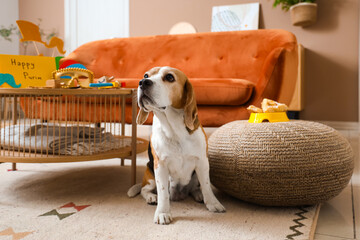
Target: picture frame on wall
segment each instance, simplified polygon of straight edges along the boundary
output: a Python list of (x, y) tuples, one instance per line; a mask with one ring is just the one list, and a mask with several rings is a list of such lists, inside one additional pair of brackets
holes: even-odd
[(214, 6), (212, 10), (212, 18), (211, 31), (214, 32), (228, 31), (251, 30), (257, 30), (259, 27), (259, 13), (260, 3), (249, 3), (247, 4), (230, 5), (222, 6)]

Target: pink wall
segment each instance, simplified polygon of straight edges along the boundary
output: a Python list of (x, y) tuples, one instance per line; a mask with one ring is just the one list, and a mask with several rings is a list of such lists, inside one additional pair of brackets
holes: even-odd
[[(34, 23), (39, 23), (38, 18), (42, 19), (40, 24), (40, 28), (47, 32), (51, 32), (54, 28), (58, 34), (57, 36), (64, 40), (64, 0), (19, 0), (19, 20), (25, 20), (30, 21)], [(40, 52), (47, 56), (51, 56), (53, 49), (49, 49), (45, 48), (42, 44), (36, 43), (38, 47)], [(29, 44), (27, 51), (27, 55), (37, 55), (33, 44)], [(20, 54), (24, 54), (24, 48), (20, 44)], [(55, 50), (55, 56), (58, 55), (57, 50)]]

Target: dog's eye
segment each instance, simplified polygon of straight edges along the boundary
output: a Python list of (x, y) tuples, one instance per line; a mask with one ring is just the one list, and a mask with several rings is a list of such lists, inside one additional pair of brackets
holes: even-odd
[(148, 78), (149, 76), (150, 75), (146, 74), (145, 73), (144, 78)]
[(174, 76), (172, 74), (169, 74), (165, 75), (165, 80), (169, 82), (174, 82), (175, 80)]

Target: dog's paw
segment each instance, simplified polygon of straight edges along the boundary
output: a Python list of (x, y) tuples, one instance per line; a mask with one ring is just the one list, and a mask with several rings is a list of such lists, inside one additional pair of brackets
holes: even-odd
[(170, 213), (161, 213), (155, 212), (154, 218), (154, 222), (157, 224), (165, 225), (166, 224), (170, 224), (172, 220), (172, 217)]
[(206, 204), (207, 209), (212, 212), (225, 212), (226, 210), (224, 206), (217, 200), (215, 198), (215, 200), (211, 202)]
[(157, 205), (157, 195), (152, 193), (148, 193), (150, 194), (147, 194), (145, 199), (147, 203), (147, 204), (152, 205)]
[(203, 195), (200, 189), (196, 189), (198, 190), (195, 190), (190, 193), (196, 202), (200, 202), (199, 203), (203, 202)]

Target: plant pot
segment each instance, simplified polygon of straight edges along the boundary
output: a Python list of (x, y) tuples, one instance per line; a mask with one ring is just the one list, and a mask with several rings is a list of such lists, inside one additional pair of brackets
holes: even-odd
[(309, 26), (315, 23), (317, 19), (317, 4), (315, 3), (309, 3), (305, 2), (303, 3), (299, 3), (290, 7), (290, 8), (292, 23), (295, 26), (300, 26), (304, 27)]

